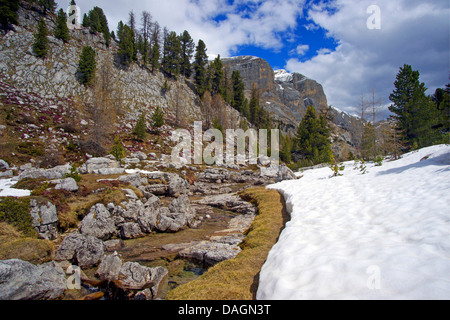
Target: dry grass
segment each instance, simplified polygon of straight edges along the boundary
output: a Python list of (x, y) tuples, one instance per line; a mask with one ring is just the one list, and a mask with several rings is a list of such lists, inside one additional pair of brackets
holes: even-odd
[(284, 200), (280, 194), (274, 190), (269, 190), (262, 188), (257, 188), (247, 189), (240, 195), (247, 200), (250, 200), (258, 206), (259, 212), (252, 225), (242, 246), (242, 252), (234, 259), (224, 261), (211, 268), (203, 275), (197, 279), (184, 285), (182, 285), (169, 292), (167, 298), (169, 300), (254, 300), (259, 282), (259, 274), (262, 267), (272, 246), (277, 242), (279, 235), (285, 224), (288, 218), (284, 205)]
[(51, 261), (55, 248), (54, 244), (50, 241), (37, 239), (23, 236), (23, 234), (12, 226), (4, 222), (0, 222), (0, 260), (19, 259), (30, 262), (35, 264), (39, 264)]

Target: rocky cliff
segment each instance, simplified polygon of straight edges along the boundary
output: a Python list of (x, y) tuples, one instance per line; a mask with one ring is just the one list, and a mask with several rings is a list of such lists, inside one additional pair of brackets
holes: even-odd
[(271, 115), (274, 120), (279, 123), (281, 129), (293, 135), (302, 119), (308, 106), (314, 106), (317, 112), (326, 116), (331, 130), (333, 151), (338, 156), (344, 158), (351, 152), (356, 155), (360, 142), (363, 125), (359, 119), (336, 109), (328, 106), (327, 98), (321, 84), (316, 81), (298, 73), (289, 73), (285, 70), (273, 70), (266, 60), (251, 56), (241, 56), (222, 60), (229, 75), (237, 69), (243, 78), (247, 97), (250, 97), (252, 88), (257, 88), (261, 103)]

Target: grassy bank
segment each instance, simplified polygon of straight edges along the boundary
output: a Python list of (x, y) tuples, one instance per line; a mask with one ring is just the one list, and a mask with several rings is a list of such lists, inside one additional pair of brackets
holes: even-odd
[(251, 300), (255, 299), (259, 281), (259, 273), (263, 265), (272, 246), (276, 243), (280, 233), (288, 219), (288, 215), (284, 206), (284, 200), (280, 194), (274, 190), (268, 190), (264, 188), (252, 188), (243, 192), (242, 195), (246, 200), (250, 200), (258, 206), (259, 212), (252, 225), (241, 247), (243, 251), (234, 259), (224, 261), (209, 269), (204, 275), (193, 281), (180, 286), (168, 293), (167, 300)]

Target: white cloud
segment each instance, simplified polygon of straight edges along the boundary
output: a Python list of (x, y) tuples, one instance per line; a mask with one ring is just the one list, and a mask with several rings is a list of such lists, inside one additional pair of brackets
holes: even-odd
[[(329, 103), (347, 111), (354, 111), (359, 98), (374, 89), (383, 100), (384, 105), (389, 103), (388, 98), (393, 89), (393, 83), (399, 68), (405, 64), (409, 64), (421, 73), (421, 79), (430, 89), (428, 94), (448, 82), (449, 70), (449, 18), (450, 11), (447, 0), (439, 1), (382, 1), (366, 0), (357, 2), (349, 0), (336, 0), (329, 4), (313, 5), (307, 16), (316, 24), (327, 30), (328, 36), (336, 39), (339, 44), (335, 51), (319, 50), (317, 56), (305, 62), (295, 58), (287, 60), (286, 69), (299, 72), (320, 82), (324, 87)], [(381, 10), (381, 30), (369, 30), (366, 24), (369, 14), (365, 11), (371, 4), (377, 4)]]
[(295, 49), (290, 51), (290, 55), (294, 55), (295, 54), (301, 57), (302, 56), (303, 56), (309, 51), (310, 47), (309, 45), (305, 45), (299, 44)]

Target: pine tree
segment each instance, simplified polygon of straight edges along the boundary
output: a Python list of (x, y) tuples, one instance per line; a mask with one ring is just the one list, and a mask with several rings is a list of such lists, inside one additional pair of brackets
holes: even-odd
[(120, 140), (119, 136), (116, 136), (114, 144), (110, 153), (110, 154), (114, 156), (116, 160), (120, 162), (125, 156), (125, 149), (123, 146), (121, 141)]
[(33, 44), (33, 51), (38, 57), (43, 58), (47, 56), (49, 45), (49, 41), (47, 37), (48, 35), (48, 30), (45, 22), (43, 18), (41, 18), (38, 24), (38, 30), (36, 34), (35, 35), (35, 40)]
[(159, 132), (159, 128), (161, 128), (164, 124), (164, 114), (160, 107), (158, 106), (157, 106), (152, 116), (152, 127), (154, 128), (156, 132)]
[(3, 30), (8, 30), (10, 24), (17, 24), (18, 22), (18, 17), (17, 12), (19, 8), (19, 4), (20, 2), (16, 0), (0, 0), (0, 23), (2, 27)]
[(181, 46), (181, 58), (180, 73), (186, 77), (186, 78), (190, 78), (192, 74), (192, 69), (191, 60), (194, 52), (195, 46), (195, 44), (188, 31), (185, 30), (179, 37)]
[(180, 74), (181, 52), (181, 48), (180, 41), (176, 33), (172, 31), (167, 36), (164, 43), (163, 58), (161, 63), (162, 67), (162, 71), (166, 74), (170, 76), (175, 77)]
[(96, 59), (95, 61), (96, 54), (93, 48), (89, 46), (85, 46), (82, 51), (79, 61), (79, 65), (78, 70), (80, 82), (85, 85), (91, 85), (93, 81), (95, 76), (96, 66)]
[(139, 117), (133, 132), (134, 135), (136, 135), (136, 138), (141, 141), (145, 139), (146, 135), (146, 121), (144, 113), (141, 113), (141, 114)]
[(160, 68), (160, 47), (158, 42), (155, 42), (153, 46), (152, 46), (150, 58), (150, 64), (152, 68), (152, 72)]
[(244, 94), (245, 86), (239, 71), (235, 70), (232, 74), (233, 99), (233, 101), (232, 106), (237, 110), (241, 112), (242, 112), (245, 98), (246, 99)]
[(197, 92), (200, 97), (208, 90), (207, 86), (206, 67), (208, 61), (208, 57), (206, 53), (206, 47), (205, 43), (200, 39), (196, 48), (194, 67), (195, 74), (194, 77), (194, 81), (196, 86)]
[(302, 156), (312, 164), (327, 163), (331, 160), (331, 154), (332, 156), (329, 140), (329, 131), (327, 127), (325, 118), (322, 116), (318, 118), (315, 110), (313, 106), (308, 106), (306, 113), (299, 126), (294, 141), (294, 150), (299, 152)]
[(397, 127), (403, 134), (404, 143), (410, 148), (416, 145), (420, 148), (431, 145), (438, 140), (433, 128), (436, 124), (436, 109), (430, 98), (425, 93), (427, 89), (424, 83), (421, 83), (419, 79), (420, 76), (419, 71), (414, 71), (411, 66), (405, 64), (400, 70), (396, 78), (395, 84), (395, 89), (389, 98), (393, 103), (388, 109), (394, 114), (392, 117), (397, 123)]
[(135, 61), (135, 48), (134, 33), (128, 25), (124, 25), (120, 33), (118, 55), (120, 61), (124, 66), (128, 67), (131, 63)]
[(211, 91), (215, 94), (220, 94), (223, 98), (224, 96), (224, 69), (222, 61), (219, 54), (211, 64), (212, 71), (211, 80)]
[(57, 7), (55, 0), (38, 0), (38, 4), (43, 8), (43, 11), (44, 15), (47, 15), (47, 12), (54, 13)]
[(64, 41), (64, 43), (67, 43), (70, 39), (69, 30), (67, 26), (67, 18), (66, 13), (62, 10), (64, 9), (60, 9), (58, 12), (56, 22), (56, 29), (54, 35), (57, 38)]

